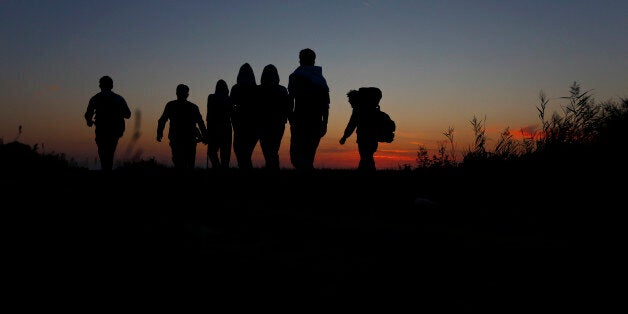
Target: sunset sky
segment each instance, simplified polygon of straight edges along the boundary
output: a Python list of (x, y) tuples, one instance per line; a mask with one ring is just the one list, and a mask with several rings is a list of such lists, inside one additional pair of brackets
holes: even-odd
[[(126, 99), (133, 113), (116, 154), (117, 162), (137, 155), (171, 165), (168, 140), (155, 141), (158, 119), (168, 101), (175, 99), (175, 87), (182, 82), (190, 87), (190, 101), (198, 105), (205, 117), (207, 95), (213, 92), (217, 80), (223, 79), (233, 87), (239, 67), (247, 61), (253, 67), (258, 83), (264, 65), (273, 64), (278, 68), (282, 85), (287, 85), (288, 76), (298, 65), (298, 52), (305, 47), (313, 49), (330, 87), (331, 99), (328, 134), (321, 141), (314, 166), (328, 168), (356, 168), (358, 157), (354, 134), (343, 147), (338, 142), (351, 113), (346, 94), (351, 89), (367, 86), (378, 86), (384, 94), (380, 105), (398, 123), (395, 142), (381, 144), (375, 156), (377, 168), (395, 168), (404, 164), (415, 164), (417, 148), (421, 145), (433, 150), (446, 138), (442, 133), (452, 126), (459, 159), (472, 140), (470, 119), (486, 117), (488, 145), (492, 144), (507, 126), (518, 136), (520, 128), (537, 129), (540, 123), (536, 109), (540, 89), (552, 98), (568, 95), (570, 85), (577, 80), (585, 90), (591, 89), (596, 101), (628, 97), (628, 2), (624, 0), (421, 1), (184, 1), (0, 0), (0, 138), (6, 143), (16, 139), (29, 145), (42, 144), (45, 152), (63, 153), (82, 165), (97, 169), (93, 128), (87, 128), (83, 117), (89, 98), (99, 91), (98, 79), (105, 74), (114, 79), (114, 90)], [(290, 131), (287, 127), (280, 153), (282, 167), (291, 168), (288, 157)], [(197, 146), (197, 167), (205, 167), (206, 145)], [(559, 111), (564, 101), (553, 99), (549, 111)], [(128, 146), (137, 126), (141, 134), (135, 146)], [(254, 154), (254, 163), (259, 166), (263, 161), (258, 144)], [(232, 154), (231, 165), (237, 166)]]

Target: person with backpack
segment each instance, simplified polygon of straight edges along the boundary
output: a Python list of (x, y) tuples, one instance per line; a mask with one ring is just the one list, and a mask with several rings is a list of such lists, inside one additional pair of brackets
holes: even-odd
[(124, 98), (112, 91), (113, 87), (113, 79), (108, 76), (104, 76), (99, 79), (100, 92), (90, 98), (84, 117), (88, 127), (95, 125), (95, 139), (97, 146), (101, 166), (101, 170), (107, 172), (112, 170), (113, 166), (114, 155), (119, 141), (125, 130), (125, 120), (130, 118), (131, 112)]
[(347, 93), (348, 101), (351, 105), (352, 109), (352, 113), (342, 136), (339, 142), (342, 146), (355, 130), (357, 139), (358, 149), (360, 160), (358, 166), (358, 170), (366, 172), (374, 172), (376, 169), (374, 155), (378, 148), (378, 141), (377, 136), (378, 130), (377, 119), (380, 111), (379, 106), (379, 101), (382, 96), (380, 89), (373, 87), (368, 87), (357, 90), (351, 90)]

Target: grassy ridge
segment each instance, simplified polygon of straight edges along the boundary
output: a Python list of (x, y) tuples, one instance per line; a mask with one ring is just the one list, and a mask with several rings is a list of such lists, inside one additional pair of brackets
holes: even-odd
[[(80, 170), (11, 172), (1, 180), (6, 204), (3, 216), (10, 239), (9, 262), (20, 272), (15, 287), (28, 290), (34, 280), (44, 289), (53, 289), (58, 281), (71, 284), (64, 291), (98, 303), (112, 284), (120, 295), (133, 295), (137, 289), (164, 296), (183, 291), (217, 301), (227, 298), (343, 298), (347, 300), (421, 300), (417, 309), (482, 310), (514, 306), (530, 310), (544, 302), (557, 306), (598, 280), (583, 272), (577, 278), (570, 276), (579, 262), (567, 264), (563, 252), (613, 246), (618, 242), (614, 236), (620, 188), (605, 178), (610, 169), (595, 168), (542, 167), (527, 163), (507, 163), (468, 167), (421, 169), (410, 171), (381, 171), (368, 175), (351, 170), (319, 170), (308, 174), (287, 170), (273, 175), (259, 169), (246, 173), (235, 170), (224, 172), (200, 169), (184, 174), (169, 168), (118, 168), (110, 174)], [(520, 298), (533, 286), (538, 297), (522, 305)], [(572, 295), (555, 295), (555, 288)], [(542, 180), (550, 173), (553, 180)]]
[[(596, 309), (611, 305), (615, 292), (604, 280), (616, 276), (618, 258), (613, 255), (623, 247), (622, 207), (625, 190), (628, 102), (596, 103), (574, 83), (563, 114), (545, 118), (546, 98), (541, 94), (539, 112), (543, 130), (518, 143), (506, 129), (494, 151), (487, 151), (483, 122), (473, 119), (476, 141), (459, 164), (444, 146), (432, 158), (421, 147), (417, 153), (417, 166), (366, 174), (351, 170), (320, 169), (306, 174), (287, 169), (273, 174), (257, 168), (250, 172), (197, 169), (184, 174), (150, 160), (124, 164), (108, 174), (75, 166), (61, 154), (39, 154), (37, 148), (15, 142), (0, 145), (0, 189), (3, 193), (2, 221), (6, 236), (5, 264), (8, 271), (5, 282), (12, 288), (8, 296), (23, 306), (35, 297), (43, 303), (67, 307), (77, 301), (115, 306), (125, 304), (157, 305), (183, 291), (191, 301), (216, 302), (232, 300), (233, 304), (261, 301), (305, 300), (305, 305), (336, 298), (362, 305), (383, 302), (389, 307), (402, 304), (413, 310), (445, 312), (529, 312)], [(445, 133), (455, 153), (452, 129)], [(138, 297), (148, 291), (150, 300)]]

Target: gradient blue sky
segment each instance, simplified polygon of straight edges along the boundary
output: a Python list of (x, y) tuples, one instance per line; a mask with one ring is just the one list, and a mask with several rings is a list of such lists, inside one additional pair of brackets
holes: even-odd
[[(397, 121), (398, 133), (394, 143), (381, 145), (375, 159), (379, 167), (392, 167), (413, 162), (419, 144), (434, 150), (448, 127), (454, 127), (458, 150), (465, 150), (471, 138), (471, 118), (485, 118), (490, 145), (506, 126), (514, 131), (539, 125), (536, 109), (538, 92), (543, 89), (549, 97), (566, 96), (572, 82), (577, 81), (600, 101), (628, 96), (628, 1), (306, 1), (62, 1), (0, 0), (0, 136), (6, 143), (16, 137), (19, 124), (24, 128), (19, 140), (28, 144), (43, 143), (46, 150), (62, 153), (91, 167), (97, 153), (92, 130), (86, 126), (82, 117), (90, 97), (98, 91), (98, 77), (109, 74), (114, 80), (114, 90), (126, 98), (132, 111), (141, 111), (141, 137), (134, 149), (141, 149), (143, 158), (154, 157), (161, 162), (170, 163), (170, 152), (166, 141), (155, 142), (156, 122), (167, 101), (174, 99), (176, 84), (183, 83), (190, 87), (190, 101), (198, 104), (204, 116), (207, 95), (213, 91), (217, 79), (225, 79), (231, 88), (239, 68), (245, 61), (252, 65), (258, 79), (264, 66), (271, 63), (277, 66), (283, 85), (298, 63), (298, 51), (307, 47), (315, 50), (331, 89), (329, 132), (321, 143), (316, 165), (320, 167), (357, 167), (355, 135), (343, 146), (337, 144), (350, 115), (346, 92), (363, 86), (378, 86), (384, 91), (381, 106)], [(127, 122), (127, 132), (120, 142), (116, 159), (123, 159), (138, 116)], [(290, 168), (287, 151), (290, 132), (286, 131), (281, 152), (282, 166)], [(205, 145), (198, 145), (197, 166), (205, 166)], [(550, 102), (549, 111), (560, 110), (560, 99)], [(258, 147), (255, 154), (256, 165), (262, 162)]]

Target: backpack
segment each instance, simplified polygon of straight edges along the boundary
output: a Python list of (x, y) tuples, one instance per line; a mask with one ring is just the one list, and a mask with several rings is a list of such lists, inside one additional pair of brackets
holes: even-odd
[(382, 93), (380, 89), (376, 87), (363, 87), (359, 89), (360, 97), (363, 105), (376, 110), (376, 138), (378, 142), (391, 143), (394, 139), (394, 133), (396, 129), (396, 124), (387, 113), (380, 110), (379, 102), (382, 97)]
[(376, 138), (378, 142), (391, 143), (394, 139), (396, 127), (396, 124), (386, 112), (379, 110), (377, 112), (377, 131)]

